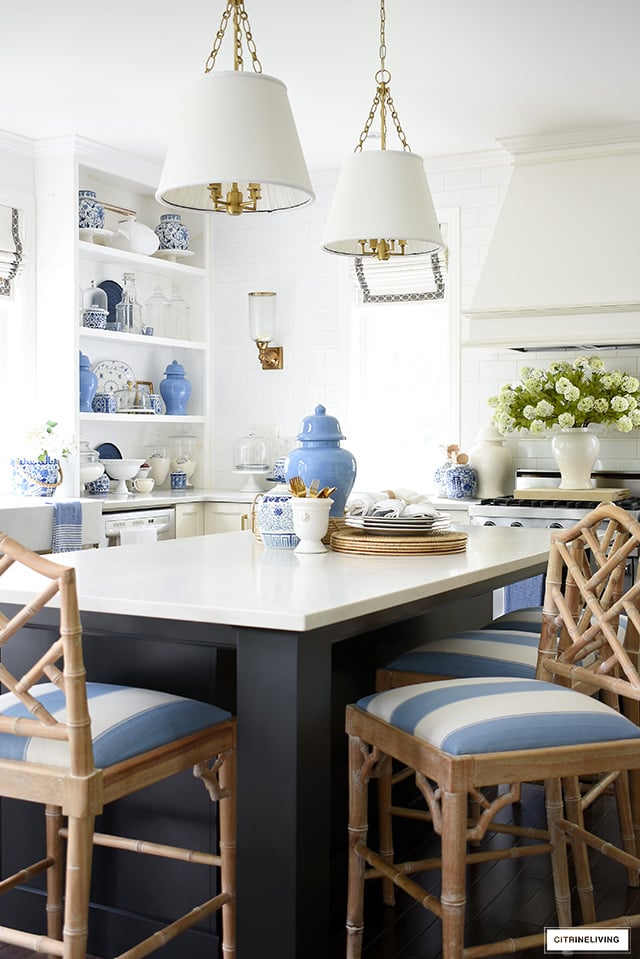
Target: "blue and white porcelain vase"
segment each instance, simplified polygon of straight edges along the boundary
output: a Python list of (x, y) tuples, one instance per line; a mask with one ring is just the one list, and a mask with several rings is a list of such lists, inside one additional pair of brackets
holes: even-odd
[(477, 485), (477, 474), (474, 468), (467, 465), (460, 465), (456, 464), (451, 466), (451, 468), (445, 471), (444, 476), (446, 491), (446, 496), (451, 499), (462, 499), (474, 497)]
[(79, 406), (80, 412), (92, 412), (93, 408), (92, 403), (98, 387), (98, 377), (91, 369), (89, 357), (80, 352), (79, 389)]
[(63, 478), (61, 466), (57, 459), (52, 459), (47, 456), (43, 460), (23, 458), (12, 459), (10, 464), (12, 468), (12, 482), (14, 490), (18, 493), (28, 496), (39, 496), (44, 497), (53, 495), (57, 487), (61, 485)]
[(191, 383), (186, 379), (184, 367), (174, 359), (165, 370), (165, 379), (161, 381), (159, 389), (166, 408), (166, 415), (187, 415), (187, 404), (192, 391)]
[(262, 541), (266, 547), (276, 549), (293, 549), (299, 544), (299, 538), (294, 532), (292, 507), (291, 507), (292, 493), (286, 485), (280, 484), (271, 490), (256, 497), (255, 506), (256, 525)]
[(91, 190), (79, 190), (79, 228), (104, 229), (105, 215), (104, 208), (97, 199), (96, 192)]
[(159, 224), (154, 229), (160, 243), (160, 249), (173, 250), (187, 250), (189, 243), (189, 233), (187, 227), (182, 223), (180, 215), (175, 213), (170, 213), (161, 215)]
[(355, 482), (357, 467), (355, 457), (348, 451), (340, 447), (340, 441), (345, 439), (337, 419), (327, 414), (325, 406), (317, 405), (313, 414), (303, 419), (299, 434), (294, 438), (300, 442), (300, 447), (290, 452), (285, 460), (285, 477), (287, 481), (300, 475), (308, 489), (314, 479), (319, 482), (320, 487), (336, 487), (330, 498), (334, 500), (329, 516), (338, 517), (343, 516), (346, 502)]

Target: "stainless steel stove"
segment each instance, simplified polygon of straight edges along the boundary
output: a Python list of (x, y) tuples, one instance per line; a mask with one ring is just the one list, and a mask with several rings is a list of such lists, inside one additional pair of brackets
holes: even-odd
[[(554, 499), (554, 487), (559, 485), (560, 476), (558, 472), (538, 470), (516, 470), (516, 489), (524, 492), (528, 488), (549, 487), (549, 499), (524, 499), (507, 496), (481, 501), (468, 507), (471, 525), (484, 525), (559, 528), (568, 528), (592, 509), (599, 505), (599, 501), (565, 500)], [(626, 488), (631, 492), (627, 499), (616, 501), (616, 505), (631, 511), (636, 519), (640, 519), (640, 473), (600, 471), (593, 474), (595, 486), (601, 488)]]

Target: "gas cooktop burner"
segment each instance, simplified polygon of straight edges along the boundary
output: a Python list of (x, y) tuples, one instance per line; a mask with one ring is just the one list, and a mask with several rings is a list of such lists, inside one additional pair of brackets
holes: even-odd
[[(570, 500), (555, 500), (550, 497), (548, 500), (515, 498), (510, 496), (492, 498), (480, 500), (480, 506), (493, 506), (510, 508), (556, 509), (560, 510), (577, 509), (588, 511), (601, 505), (600, 501)], [(615, 505), (627, 510), (640, 510), (640, 498), (629, 498), (621, 500), (616, 500)]]

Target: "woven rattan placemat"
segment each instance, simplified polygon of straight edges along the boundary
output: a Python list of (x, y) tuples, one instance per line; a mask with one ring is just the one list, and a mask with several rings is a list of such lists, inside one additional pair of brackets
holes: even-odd
[(330, 543), (332, 550), (353, 553), (376, 555), (423, 555), (434, 554), (438, 555), (462, 552), (466, 549), (467, 534), (453, 531), (441, 531), (420, 535), (393, 536), (372, 534), (350, 527), (332, 532)]

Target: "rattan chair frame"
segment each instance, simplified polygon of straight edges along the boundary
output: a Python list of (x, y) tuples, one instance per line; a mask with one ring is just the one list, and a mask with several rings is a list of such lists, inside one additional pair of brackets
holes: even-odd
[[(634, 851), (606, 845), (585, 828), (580, 780), (607, 772), (626, 791), (631, 777), (634, 822), (637, 830), (639, 802), (640, 750), (635, 740), (454, 756), (354, 706), (348, 706), (345, 726), (349, 739), (349, 873), (347, 919), (347, 958), (361, 959), (365, 881), (376, 878), (392, 882), (442, 919), (442, 959), (498, 955), (541, 946), (544, 934), (464, 948), (466, 864), (498, 858), (550, 854), (559, 926), (572, 925), (567, 844), (571, 844), (584, 924), (597, 923), (587, 849), (592, 846), (636, 875), (640, 870), (640, 860)], [(619, 507), (604, 503), (570, 529), (552, 532), (538, 659), (538, 675), (543, 679), (574, 688), (589, 696), (598, 695), (610, 706), (633, 716), (640, 703), (640, 680), (636, 665), (640, 626), (640, 582), (624, 588), (624, 575), (629, 556), (640, 546), (640, 524)], [(387, 834), (378, 850), (367, 845), (368, 785), (374, 779), (389, 775), (394, 759), (414, 771), (436, 832), (441, 836), (441, 857), (425, 862), (395, 863)], [(493, 816), (516, 796), (510, 789), (487, 800), (483, 791), (508, 782), (516, 784), (527, 781), (544, 782), (547, 825), (533, 843), (495, 852), (478, 850), (476, 844), (495, 827)], [(438, 897), (429, 894), (410, 876), (432, 867), (441, 869), (441, 891)], [(599, 925), (640, 927), (640, 915), (609, 918)], [(618, 621), (623, 612), (628, 618), (624, 648), (618, 638)], [(468, 815), (470, 800), (479, 803), (481, 811), (475, 820)]]
[[(20, 640), (20, 630), (56, 598), (59, 611), (59, 636), (23, 676), (15, 676), (0, 663), (0, 684), (18, 697), (31, 713), (32, 719), (0, 718), (0, 733), (68, 742), (68, 767), (0, 759), (0, 796), (39, 803), (44, 807), (46, 826), (46, 854), (42, 860), (0, 880), (0, 894), (16, 888), (39, 873), (47, 872), (47, 936), (0, 925), (0, 941), (66, 959), (86, 959), (91, 871), (93, 846), (98, 845), (212, 867), (219, 871), (220, 892), (120, 955), (119, 959), (141, 959), (217, 911), (221, 912), (224, 955), (235, 957), (236, 821), (236, 723), (234, 718), (109, 767), (96, 768), (94, 761), (75, 570), (36, 554), (0, 532), (0, 577), (15, 563), (32, 571), (34, 587), (32, 600), (10, 618), (0, 611), (0, 649)], [(95, 818), (107, 804), (190, 768), (200, 778), (219, 810), (219, 853), (213, 853), (94, 832)], [(32, 688), (41, 681), (53, 682), (65, 693), (66, 721), (58, 720), (43, 707)]]

